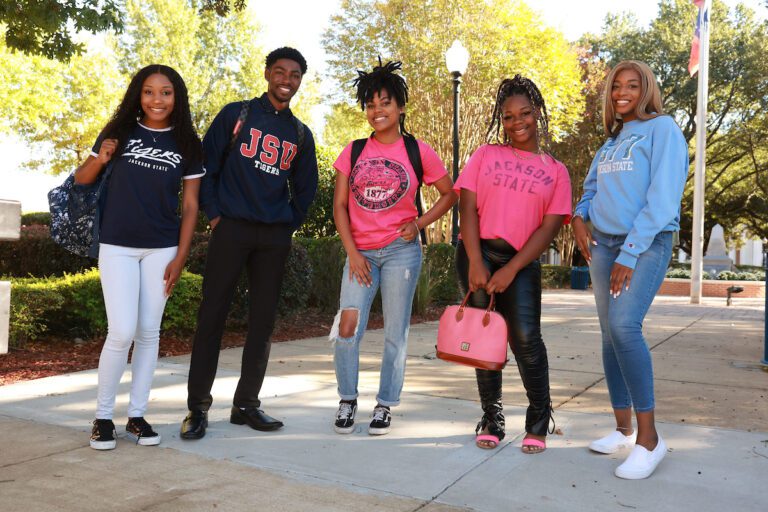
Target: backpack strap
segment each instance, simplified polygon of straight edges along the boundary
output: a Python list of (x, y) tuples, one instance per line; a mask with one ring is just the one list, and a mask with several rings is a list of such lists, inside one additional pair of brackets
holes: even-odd
[(220, 163), (220, 171), (224, 166), (226, 160), (236, 144), (237, 139), (247, 119), (250, 107), (250, 101), (243, 101), (241, 107), (236, 123), (234, 124), (230, 140), (223, 154)]
[[(424, 173), (422, 161), (417, 139), (411, 135), (403, 135), (407, 155), (416, 175), (418, 184), (415, 195), (416, 197), (416, 206), (419, 217), (423, 215), (423, 206), (420, 188), (423, 182), (423, 175)], [(420, 233), (421, 240), (423, 245), (427, 244), (425, 230), (421, 228)]]
[(365, 139), (358, 139), (353, 141), (352, 145), (351, 156), (351, 160), (350, 171), (354, 168), (366, 144), (368, 139), (364, 138)]
[[(306, 137), (305, 132), (305, 125), (294, 115), (292, 118), (297, 131), (297, 147), (296, 154), (292, 161), (292, 162), (296, 162), (303, 149)], [(288, 183), (289, 203), (292, 202), (300, 214), (304, 216), (307, 212), (302, 211), (299, 205), (294, 199), (296, 195), (294, 178), (296, 174), (293, 172), (289, 172), (288, 177)]]
[[(411, 135), (403, 135), (406, 151), (410, 162), (416, 175), (418, 184), (416, 189), (415, 200), (418, 216), (423, 216), (423, 206), (420, 189), (423, 181), (423, 166), (417, 139)], [(368, 138), (354, 140), (352, 144), (350, 170), (354, 168), (367, 142)], [(425, 231), (421, 228), (420, 233), (421, 240), (423, 245), (427, 243)]]

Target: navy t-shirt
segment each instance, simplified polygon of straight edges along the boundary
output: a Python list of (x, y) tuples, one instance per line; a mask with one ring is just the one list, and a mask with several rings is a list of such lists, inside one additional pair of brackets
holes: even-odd
[[(183, 159), (177, 148), (172, 132), (173, 128), (151, 129), (139, 123), (131, 133), (120, 155), (116, 157), (108, 185), (106, 201), (100, 228), (100, 243), (137, 248), (164, 248), (178, 245), (180, 222), (178, 214), (178, 199), (182, 179), (201, 178), (205, 173), (202, 162), (191, 164)], [(105, 136), (103, 132), (97, 139), (91, 154), (96, 157)]]

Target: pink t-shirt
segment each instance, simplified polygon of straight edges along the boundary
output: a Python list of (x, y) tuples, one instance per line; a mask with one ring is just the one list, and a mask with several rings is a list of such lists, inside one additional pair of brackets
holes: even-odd
[[(381, 248), (389, 244), (399, 236), (398, 228), (405, 223), (416, 219), (417, 215), (415, 200), (418, 183), (416, 175), (410, 163), (403, 138), (391, 144), (380, 143), (374, 138), (369, 138), (353, 170), (350, 169), (352, 144), (347, 145), (333, 164), (336, 170), (349, 178), (349, 190), (348, 207), (352, 234), (356, 247), (361, 250)], [(424, 172), (423, 183), (429, 185), (447, 175), (447, 171), (435, 151), (419, 139), (418, 143)]]
[(562, 163), (547, 155), (541, 155), (513, 149), (507, 145), (482, 145), (470, 158), (453, 187), (457, 191), (465, 189), (476, 193), (480, 235), (480, 239), (491, 239), (502, 238), (519, 251), (541, 224), (545, 214), (566, 215), (565, 223), (569, 223), (571, 210), (571, 186), (568, 170)]

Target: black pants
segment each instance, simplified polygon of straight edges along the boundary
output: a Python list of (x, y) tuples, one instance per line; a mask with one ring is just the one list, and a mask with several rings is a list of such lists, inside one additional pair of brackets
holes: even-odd
[[(496, 293), (496, 309), (506, 320), (510, 337), (510, 343), (529, 402), (526, 418), (526, 432), (538, 435), (546, 435), (551, 415), (551, 405), (546, 348), (542, 340), (540, 323), (541, 311), (541, 268), (538, 261), (533, 261), (519, 272), (508, 288), (502, 293)], [(502, 410), (502, 371), (475, 369), (482, 408), (488, 415)], [(516, 254), (516, 250), (503, 239), (481, 240), (483, 261), (492, 274), (503, 266)], [(460, 284), (464, 295), (468, 290), (469, 261), (463, 243), (459, 242), (456, 254), (456, 261)], [(471, 306), (485, 309), (491, 299), (484, 290), (479, 290), (471, 295), (469, 302)]]
[(287, 224), (263, 224), (223, 218), (212, 232), (209, 244), (196, 332), (193, 343), (188, 384), (188, 409), (208, 411), (212, 402), (211, 390), (216, 373), (222, 336), (236, 286), (243, 267), (247, 269), (249, 298), (248, 331), (242, 357), (241, 375), (233, 401), (237, 407), (260, 407), (259, 393), (265, 376), (271, 346), (270, 338), (274, 325), (285, 266), (291, 245), (291, 231)]

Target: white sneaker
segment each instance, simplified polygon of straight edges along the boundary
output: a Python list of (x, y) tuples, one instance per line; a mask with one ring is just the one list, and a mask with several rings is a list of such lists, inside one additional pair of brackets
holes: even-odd
[(636, 480), (637, 479), (644, 479), (650, 476), (667, 453), (667, 447), (661, 436), (659, 436), (657, 445), (652, 452), (640, 445), (636, 445), (623, 464), (617, 467), (614, 474), (619, 478)]
[(636, 430), (628, 436), (616, 430), (615, 430), (610, 434), (589, 444), (589, 449), (596, 452), (606, 454), (612, 454), (622, 449), (630, 447), (635, 445), (637, 434)]

